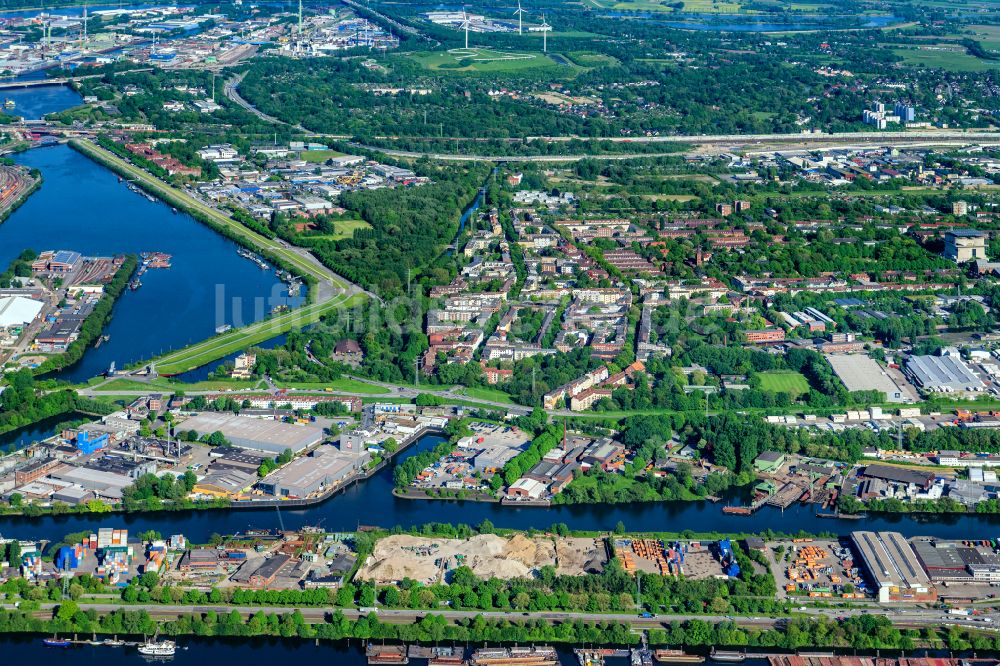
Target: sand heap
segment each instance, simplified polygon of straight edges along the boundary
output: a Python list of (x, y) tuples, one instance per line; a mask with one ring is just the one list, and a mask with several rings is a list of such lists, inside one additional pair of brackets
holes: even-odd
[[(508, 539), (497, 535), (478, 535), (469, 539), (446, 539), (396, 535), (380, 540), (358, 575), (358, 579), (389, 583), (408, 578), (427, 583), (439, 582), (446, 577), (446, 572), (460, 566), (468, 566), (478, 577), (505, 579), (529, 577), (538, 569), (546, 565), (557, 566), (556, 546), (550, 537), (529, 538), (519, 534)], [(573, 564), (577, 563), (576, 549), (570, 549), (574, 556), (566, 558)], [(578, 569), (567, 573), (581, 573)], [(585, 541), (593, 545), (593, 539)]]

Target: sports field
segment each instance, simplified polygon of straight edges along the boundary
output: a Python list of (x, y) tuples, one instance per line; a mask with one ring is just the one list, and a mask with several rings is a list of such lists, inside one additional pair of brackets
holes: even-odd
[(805, 377), (800, 373), (792, 371), (768, 371), (758, 375), (761, 385), (762, 390), (781, 393), (788, 393), (794, 396), (800, 395), (809, 391), (809, 386)]

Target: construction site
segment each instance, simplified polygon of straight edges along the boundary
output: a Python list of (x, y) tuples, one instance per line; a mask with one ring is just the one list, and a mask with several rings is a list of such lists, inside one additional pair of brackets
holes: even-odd
[(445, 582), (449, 579), (449, 572), (461, 566), (469, 567), (476, 576), (483, 578), (510, 579), (531, 577), (544, 566), (554, 566), (558, 575), (574, 576), (601, 572), (609, 559), (603, 539), (554, 537), (550, 536), (529, 537), (519, 534), (511, 537), (483, 534), (467, 539), (432, 538), (403, 535), (390, 536), (380, 540), (357, 574), (357, 580), (370, 580), (382, 584), (392, 584), (407, 578), (426, 584)]

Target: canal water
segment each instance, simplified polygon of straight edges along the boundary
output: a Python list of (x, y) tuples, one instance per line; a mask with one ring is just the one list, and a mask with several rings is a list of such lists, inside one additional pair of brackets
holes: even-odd
[[(230, 534), (249, 528), (297, 528), (307, 525), (320, 525), (328, 531), (351, 531), (361, 526), (410, 527), (436, 522), (477, 525), (488, 519), (497, 527), (518, 529), (547, 528), (561, 522), (575, 530), (611, 530), (621, 521), (629, 531), (715, 532), (736, 533), (773, 531), (846, 534), (858, 529), (899, 531), (908, 536), (928, 535), (941, 538), (986, 539), (1000, 535), (1000, 516), (955, 515), (939, 516), (889, 515), (856, 520), (815, 519), (815, 506), (796, 504), (784, 511), (765, 507), (749, 518), (722, 514), (720, 505), (707, 502), (680, 502), (540, 507), (516, 507), (470, 501), (401, 499), (393, 496), (392, 466), (388, 466), (374, 476), (319, 504), (294, 510), (276, 508), (167, 512), (154, 514), (68, 515), (31, 518), (7, 516), (0, 519), (0, 535), (24, 539), (59, 538), (69, 533), (101, 527), (125, 527), (135, 532), (153, 529), (165, 535), (181, 533), (196, 542), (207, 542), (213, 534)], [(443, 440), (436, 436), (426, 436), (397, 457), (397, 463), (418, 452), (431, 449)]]
[[(62, 649), (45, 647), (37, 636), (5, 636), (0, 639), (0, 649), (7, 664), (38, 664), (53, 663), (58, 660), (69, 660), (76, 666), (133, 666), (137, 664), (168, 663), (172, 666), (201, 666), (212, 663), (217, 664), (295, 663), (304, 664), (333, 664), (339, 666), (361, 666), (367, 663), (361, 641), (323, 642), (319, 644), (298, 639), (258, 638), (207, 638), (190, 636), (178, 637), (176, 641), (180, 648), (172, 658), (143, 657), (132, 647), (113, 648), (98, 646), (76, 646)], [(569, 647), (560, 647), (559, 652), (560, 664), (567, 666), (578, 663)], [(608, 666), (626, 666), (627, 659), (608, 659)], [(422, 665), (425, 660), (416, 660)]]
[(12, 451), (23, 448), (31, 443), (41, 441), (50, 437), (54, 434), (57, 426), (68, 422), (88, 418), (85, 414), (77, 412), (68, 412), (44, 419), (19, 429), (0, 434), (0, 451)]
[(2, 98), (12, 100), (16, 105), (11, 109), (4, 109), (4, 114), (20, 116), (27, 120), (39, 120), (46, 114), (60, 111), (82, 104), (82, 97), (72, 89), (67, 86), (43, 86), (14, 89), (2, 90)]
[(44, 184), (0, 226), (0, 265), (5, 266), (23, 250), (69, 249), (88, 255), (107, 255), (156, 251), (172, 254), (172, 268), (148, 270), (141, 278), (142, 285), (137, 291), (126, 291), (118, 301), (106, 332), (111, 339), (96, 349), (89, 349), (79, 363), (58, 373), (59, 378), (81, 383), (105, 371), (113, 361), (119, 367), (208, 338), (222, 325), (240, 326), (260, 320), (277, 304), (299, 305), (303, 297), (289, 298), (284, 284), (274, 274), (237, 255), (237, 245), (185, 214), (173, 212), (165, 203), (149, 201), (144, 195), (131, 191), (116, 175), (65, 145), (31, 150), (15, 157), (20, 164), (41, 170)]

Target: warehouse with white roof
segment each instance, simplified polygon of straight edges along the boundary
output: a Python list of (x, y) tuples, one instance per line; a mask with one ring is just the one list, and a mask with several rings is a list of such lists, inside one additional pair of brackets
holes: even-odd
[(41, 301), (19, 296), (0, 297), (0, 328), (8, 328), (27, 325), (34, 321), (40, 313), (44, 305)]

